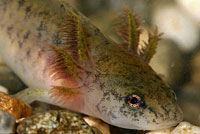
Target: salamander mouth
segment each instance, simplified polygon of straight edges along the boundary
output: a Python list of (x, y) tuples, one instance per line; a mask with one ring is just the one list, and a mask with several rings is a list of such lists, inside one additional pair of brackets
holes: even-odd
[(157, 124), (144, 122), (141, 121), (141, 122), (133, 124), (129, 123), (131, 124), (123, 124), (123, 123), (121, 124), (120, 122), (116, 124), (116, 122), (112, 124), (115, 126), (116, 126), (128, 129), (144, 130), (156, 130), (169, 128), (177, 125), (180, 121), (173, 120), (175, 121), (171, 121), (161, 122)]
[(169, 117), (168, 115), (164, 116), (166, 115), (156, 117), (155, 119), (151, 117), (151, 115), (140, 116), (139, 118), (131, 120), (131, 118), (122, 118), (121, 116), (117, 116), (117, 117), (113, 119), (114, 118), (103, 118), (105, 119), (104, 121), (115, 126), (116, 126), (129, 129), (146, 130), (156, 130), (168, 128), (175, 126), (180, 122), (181, 122), (183, 118), (183, 114), (181, 109), (177, 106), (176, 111), (175, 113), (171, 112), (175, 115)]
[(157, 117), (159, 118), (155, 119), (151, 122), (145, 121), (148, 123), (141, 124), (143, 123), (138, 124), (138, 128), (140, 129), (147, 130), (155, 130), (169, 128), (175, 126), (183, 120), (183, 115), (182, 111), (179, 106), (177, 106), (176, 111), (175, 113), (174, 111), (174, 116), (170, 117), (172, 118), (166, 117), (167, 118), (161, 117)]

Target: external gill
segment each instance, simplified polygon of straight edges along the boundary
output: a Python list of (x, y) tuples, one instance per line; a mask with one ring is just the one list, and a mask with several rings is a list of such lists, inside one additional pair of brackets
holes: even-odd
[(52, 45), (51, 47), (54, 53), (54, 54), (50, 60), (50, 64), (52, 77), (55, 81), (60, 79), (65, 80), (71, 80), (70, 83), (77, 83), (75, 87), (68, 87), (57, 85), (53, 85), (49, 93), (51, 97), (60, 102), (64, 103), (64, 99), (65, 100), (70, 97), (79, 95), (78, 89), (81, 88), (77, 85), (81, 80), (81, 74), (85, 72), (85, 68), (84, 68), (89, 61), (89, 54), (82, 25), (80, 20), (79, 19), (75, 14), (71, 12), (66, 14), (65, 17), (61, 26), (60, 33), (61, 33), (63, 37), (63, 41), (62, 45), (58, 46), (56, 46)]
[(64, 18), (63, 23), (61, 27), (60, 31), (63, 36), (63, 44), (62, 42), (63, 49), (69, 52), (71, 52), (71, 56), (74, 58), (77, 63), (84, 67), (91, 63), (90, 60), (88, 45), (87, 46), (86, 38), (82, 24), (80, 20), (76, 14), (72, 12), (68, 13), (67, 13)]
[(158, 30), (157, 27), (153, 34), (149, 33), (149, 37), (148, 42), (143, 42), (145, 43), (145, 47), (143, 47), (138, 51), (140, 51), (139, 53), (143, 60), (148, 63), (150, 62), (150, 60), (152, 57), (156, 52), (156, 48), (158, 44), (158, 41), (161, 40), (161, 35), (162, 37), (163, 33), (158, 33)]
[(54, 100), (54, 103), (59, 104), (65, 105), (64, 104), (68, 102), (63, 100), (68, 100), (66, 99), (71, 100), (68, 98), (80, 95), (80, 93), (78, 91), (79, 88), (68, 88), (60, 86), (53, 86), (49, 92), (50, 96), (51, 99)]
[(77, 43), (78, 51), (79, 59), (81, 63), (85, 63), (84, 62), (86, 59), (87, 55), (86, 55), (88, 51), (86, 44), (83, 30), (82, 25), (79, 19), (77, 19), (78, 24), (77, 25), (77, 30), (78, 28), (77, 33)]
[[(55, 80), (64, 78), (69, 76), (70, 75), (71, 75), (77, 79), (80, 79), (78, 75), (77, 74), (75, 69), (79, 67), (78, 66), (69, 54), (63, 49), (58, 47), (59, 46), (54, 46), (52, 45), (51, 47), (52, 49), (55, 53), (53, 60), (52, 58), (50, 64), (51, 64), (50, 69), (51, 67), (51, 74), (53, 74), (52, 78)], [(62, 72), (62, 76), (61, 74)]]
[(127, 8), (126, 8), (119, 17), (119, 19), (116, 26), (117, 33), (125, 40), (125, 47), (130, 51), (132, 51), (136, 53), (138, 48), (139, 43), (139, 39), (141, 31), (141, 29), (139, 29), (139, 24), (140, 26), (141, 22), (138, 16), (139, 15), (137, 15), (132, 12)]
[(145, 41), (145, 45), (142, 47), (137, 47), (141, 45), (140, 43), (139, 45), (140, 35), (142, 31), (142, 30), (140, 27), (141, 22), (137, 14), (136, 14), (127, 8), (119, 17), (119, 20), (117, 24), (116, 29), (117, 33), (125, 40), (125, 43), (121, 43), (123, 47), (129, 51), (130, 51), (139, 56), (143, 60), (147, 63), (148, 63), (155, 53), (156, 48), (159, 40), (161, 39), (162, 33), (158, 33), (158, 32), (157, 28), (153, 34), (152, 35), (149, 31), (149, 39), (147, 43)]

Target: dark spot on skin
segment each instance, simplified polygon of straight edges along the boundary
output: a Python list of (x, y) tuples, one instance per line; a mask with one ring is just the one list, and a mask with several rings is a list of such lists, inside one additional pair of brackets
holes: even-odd
[(169, 116), (169, 112), (171, 111), (168, 110), (163, 106), (160, 107), (165, 111), (165, 115)]
[(64, 8), (64, 5), (62, 4), (61, 3), (60, 8)]
[[(108, 115), (111, 115), (108, 117), (112, 117), (112, 119), (116, 119), (117, 118), (111, 110), (108, 112)], [(110, 108), (113, 109), (115, 108)]]
[(120, 113), (124, 115), (122, 116), (128, 117), (126, 116), (130, 115), (130, 111), (128, 111), (124, 110), (126, 106), (124, 104), (121, 108), (120, 106)]
[(30, 57), (30, 50), (29, 48), (26, 52), (26, 56), (28, 60)]
[(139, 114), (140, 116), (144, 114), (144, 113), (140, 111)]
[(132, 121), (136, 121), (139, 122), (139, 119), (134, 119), (133, 117)]
[(7, 32), (10, 39), (11, 39), (11, 35), (12, 37), (11, 33), (13, 32), (11, 32), (13, 28), (13, 26), (8, 26), (7, 28)]
[(47, 27), (43, 21), (41, 21), (39, 27), (36, 28), (37, 31), (47, 31)]
[(134, 112), (134, 117), (137, 118), (138, 116), (138, 112)]
[(41, 32), (38, 32), (37, 37), (39, 38), (43, 37), (42, 36)]
[(174, 119), (178, 119), (177, 116), (177, 112), (173, 112), (174, 116)]
[(26, 0), (19, 0), (18, 3), (18, 8), (20, 8), (24, 5), (25, 1)]
[(19, 48), (22, 48), (23, 43), (20, 41), (18, 41), (18, 44)]
[(100, 31), (97, 27), (94, 32), (96, 36), (98, 34), (99, 34)]
[(148, 107), (148, 111), (149, 109), (150, 113), (153, 113), (156, 117), (157, 119), (158, 116), (156, 112), (150, 107)]
[(28, 13), (31, 11), (31, 6), (28, 6), (28, 8), (27, 6), (25, 10), (27, 14)]
[[(108, 109), (106, 106), (101, 106), (101, 102), (102, 103), (106, 101), (110, 101), (111, 97), (111, 95), (113, 99), (119, 101), (120, 102), (123, 98), (120, 93), (119, 95), (114, 89), (109, 89), (111, 90), (107, 90), (107, 91), (103, 93), (103, 96), (97, 105), (96, 104), (97, 110), (101, 113), (103, 113), (109, 116), (112, 112), (111, 110), (115, 108)], [(113, 116), (112, 114), (112, 118), (115, 118), (114, 114)]]
[(26, 34), (24, 36), (24, 41), (26, 38), (27, 40), (30, 34), (30, 31), (26, 32)]
[(52, 41), (54, 45), (55, 44), (57, 46), (61, 44), (62, 43), (61, 39), (59, 35), (59, 33), (54, 33), (52, 37)]
[(7, 29), (8, 32), (12, 30), (13, 28), (13, 26), (9, 26)]
[(105, 84), (104, 83), (100, 83), (100, 90), (103, 90), (105, 88)]
[(104, 42), (105, 45), (109, 45), (109, 43), (106, 39)]
[(147, 107), (144, 101), (141, 101), (140, 106), (141, 107), (144, 109)]
[(48, 16), (49, 14), (49, 12), (45, 11), (41, 11), (43, 12), (39, 12), (39, 16)]

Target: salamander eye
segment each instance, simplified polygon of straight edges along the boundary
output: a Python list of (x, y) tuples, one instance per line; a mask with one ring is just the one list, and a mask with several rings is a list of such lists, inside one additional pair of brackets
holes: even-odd
[(138, 107), (140, 105), (141, 101), (141, 98), (137, 95), (133, 94), (131, 95), (127, 98), (126, 103), (131, 107)]

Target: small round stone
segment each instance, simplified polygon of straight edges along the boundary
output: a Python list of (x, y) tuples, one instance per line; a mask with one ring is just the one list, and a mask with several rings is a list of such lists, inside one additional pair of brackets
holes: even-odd
[(8, 94), (1, 92), (0, 93), (0, 109), (8, 112), (13, 115), (16, 119), (21, 119), (19, 118), (27, 117), (32, 115), (32, 110), (31, 106), (30, 106), (27, 104), (26, 104), (23, 102), (13, 97), (8, 95)]
[(8, 94), (8, 89), (3, 86), (0, 85), (0, 92), (2, 92)]
[(2, 110), (0, 110), (0, 134), (7, 134), (14, 133), (15, 125), (16, 120), (14, 116), (9, 113)]
[(174, 41), (182, 51), (186, 52), (190, 52), (192, 51), (198, 46), (199, 38), (198, 24), (189, 16), (188, 16), (186, 11), (183, 10), (174, 4), (160, 4), (162, 5), (156, 4), (156, 6), (153, 11), (152, 23), (155, 25), (157, 25), (160, 32), (164, 32), (163, 38), (167, 38)]
[(173, 134), (200, 134), (200, 127), (198, 126), (192, 125), (191, 123), (187, 122), (182, 122), (170, 133)]

